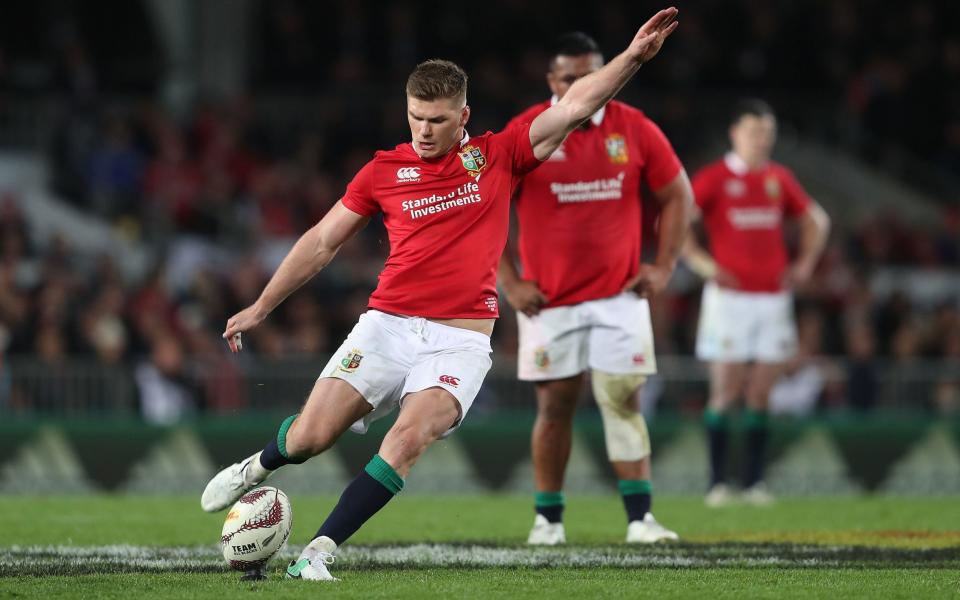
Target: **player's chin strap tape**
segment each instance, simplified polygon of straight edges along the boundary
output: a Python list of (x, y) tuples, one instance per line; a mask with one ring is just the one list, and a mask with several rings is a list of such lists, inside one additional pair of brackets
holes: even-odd
[(301, 459), (296, 457), (290, 457), (287, 452), (286, 447), (286, 437), (289, 429), (297, 417), (299, 413), (297, 413), (286, 418), (280, 426), (277, 436), (277, 446), (279, 453), (291, 463), (294, 464), (298, 464), (306, 461), (309, 457), (305, 457)]
[(645, 376), (637, 374), (614, 374), (593, 370), (591, 376), (593, 393), (599, 407), (603, 422), (606, 446), (609, 459), (613, 461), (638, 461), (650, 455), (651, 447), (645, 419), (633, 404), (633, 394), (646, 380)]

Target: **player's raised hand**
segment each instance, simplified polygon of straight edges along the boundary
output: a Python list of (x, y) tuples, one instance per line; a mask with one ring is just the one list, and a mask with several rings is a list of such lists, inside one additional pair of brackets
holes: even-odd
[(228, 319), (225, 331), (222, 336), (227, 342), (232, 352), (236, 353), (242, 350), (241, 333), (249, 330), (257, 326), (267, 316), (255, 305), (251, 305)]
[(666, 9), (661, 10), (652, 17), (640, 28), (627, 50), (636, 61), (642, 64), (653, 58), (659, 51), (665, 40), (676, 28), (678, 24), (676, 18), (678, 11), (674, 6)]
[(624, 287), (624, 291), (628, 291), (632, 290), (642, 297), (649, 298), (658, 294), (665, 289), (672, 275), (672, 269), (667, 267), (653, 264), (641, 264), (637, 275), (629, 281)]
[(515, 283), (504, 287), (504, 291), (508, 304), (517, 311), (529, 316), (533, 316), (539, 313), (540, 309), (547, 303), (547, 299), (535, 282), (527, 280), (519, 280)]

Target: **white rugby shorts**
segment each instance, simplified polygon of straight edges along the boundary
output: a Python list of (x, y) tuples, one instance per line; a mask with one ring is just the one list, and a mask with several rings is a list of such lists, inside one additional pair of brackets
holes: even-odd
[(709, 281), (704, 287), (701, 306), (696, 347), (697, 357), (704, 361), (782, 363), (793, 357), (797, 349), (797, 334), (794, 316), (792, 295), (787, 291), (771, 293), (745, 292), (723, 288)]
[(460, 404), (460, 419), (443, 436), (449, 435), (462, 422), (471, 406), (492, 363), (490, 338), (482, 333), (435, 323), (424, 318), (395, 316), (370, 309), (363, 314), (344, 342), (326, 365), (320, 378), (331, 377), (349, 382), (374, 409), (351, 426), (351, 430), (364, 434), (372, 422), (385, 416), (402, 403), (405, 395), (433, 387), (439, 387), (451, 393)]
[(560, 379), (573, 376), (591, 369), (616, 374), (656, 374), (656, 363), (649, 303), (632, 292), (625, 292), (616, 296), (569, 305), (544, 309), (532, 318), (518, 312), (519, 345), (518, 354), (518, 378), (525, 381), (540, 381)]

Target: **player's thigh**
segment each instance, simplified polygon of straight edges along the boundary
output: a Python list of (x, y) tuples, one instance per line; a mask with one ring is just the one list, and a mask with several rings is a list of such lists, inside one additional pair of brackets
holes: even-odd
[(699, 359), (706, 362), (723, 362), (727, 363), (746, 362), (753, 358), (756, 314), (750, 304), (749, 295), (719, 287), (714, 282), (708, 282), (704, 287), (701, 303), (696, 342), (696, 354)]
[(535, 382), (535, 394), (537, 402), (538, 417), (552, 421), (560, 420), (572, 421), (581, 392), (584, 378), (583, 372), (569, 377), (553, 380)]
[(521, 313), (517, 314), (519, 343), (518, 352), (518, 379), (525, 381), (546, 381), (562, 379), (584, 372), (588, 367), (587, 355), (588, 339), (588, 329), (584, 324), (582, 304), (544, 309), (531, 318)]
[(709, 364), (710, 389), (709, 406), (712, 410), (720, 412), (726, 411), (743, 392), (750, 365), (744, 362), (730, 362), (714, 361)]
[(589, 339), (588, 362), (590, 369), (612, 374), (647, 375), (655, 374), (657, 369), (652, 325), (648, 301), (631, 292), (626, 292), (617, 296), (584, 304), (589, 310)]
[(774, 363), (756, 362), (751, 366), (746, 387), (746, 401), (748, 406), (755, 410), (766, 410), (768, 405), (770, 393), (773, 387), (782, 375), (785, 368), (785, 363)]
[[(449, 435), (465, 418), (481, 388), (484, 379), (492, 366), (490, 340), (485, 334), (429, 323), (427, 331), (428, 343), (432, 350), (421, 353), (416, 359), (407, 376), (400, 394), (401, 409), (411, 397), (419, 392), (436, 388), (453, 397), (459, 413), (443, 435)], [(430, 395), (435, 396), (438, 392), (432, 391)]]
[(792, 297), (788, 292), (777, 294), (764, 294), (758, 301), (755, 313), (760, 321), (757, 331), (754, 357), (758, 362), (769, 363), (784, 363), (788, 361), (796, 354), (798, 345), (798, 337)]
[(413, 363), (414, 348), (419, 342), (417, 336), (406, 327), (402, 318), (375, 311), (369, 311), (362, 315), (344, 342), (332, 356), (321, 375), (321, 379), (339, 380), (348, 384), (364, 398), (370, 409), (353, 422), (352, 429), (358, 433), (365, 433), (371, 422), (386, 415), (396, 407), (404, 381)]

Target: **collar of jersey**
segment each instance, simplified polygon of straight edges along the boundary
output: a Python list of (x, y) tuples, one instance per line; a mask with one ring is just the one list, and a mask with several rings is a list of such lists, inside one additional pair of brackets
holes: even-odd
[[(725, 154), (724, 159), (725, 164), (729, 170), (738, 176), (743, 176), (750, 172), (750, 169), (746, 162), (738, 155), (732, 151)], [(764, 166), (757, 170), (761, 170)]]
[[(603, 120), (605, 112), (605, 106), (603, 106), (590, 117), (591, 123), (595, 126), (600, 126)], [(551, 106), (555, 105), (559, 101), (558, 97), (554, 94), (551, 98), (550, 102)]]
[[(447, 157), (453, 149), (453, 148), (449, 151), (443, 155), (430, 159), (426, 159), (420, 156), (415, 149), (413, 144), (411, 141), (410, 147), (419, 160), (427, 162), (433, 162), (441, 160)], [(461, 139), (459, 143), (459, 147), (463, 148), (462, 147), (469, 142), (470, 136), (468, 132), (464, 129), (463, 137)]]

